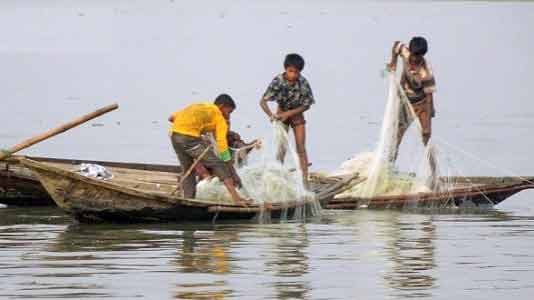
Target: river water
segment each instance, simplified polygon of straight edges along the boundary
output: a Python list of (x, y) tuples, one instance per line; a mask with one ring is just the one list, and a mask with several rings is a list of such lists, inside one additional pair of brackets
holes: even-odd
[(75, 224), (56, 209), (4, 209), (1, 213), (0, 232), (0, 298), (4, 299), (138, 299), (356, 299), (399, 299), (403, 298), (448, 299), (455, 297), (466, 299), (530, 299), (534, 288), (534, 256), (531, 251), (534, 236), (534, 216), (524, 216), (517, 210), (500, 209), (483, 213), (419, 214), (385, 211), (327, 212), (323, 216), (304, 223), (260, 224), (217, 224), (101, 225)]
[[(457, 175), (534, 175), (532, 158), (534, 115), (532, 100), (534, 5), (530, 2), (472, 2), (450, 1), (437, 2), (283, 1), (99, 1), (2, 1), (0, 5), (0, 57), (1, 107), (0, 147), (7, 147), (59, 123), (116, 100), (121, 109), (27, 150), (26, 154), (106, 160), (177, 163), (166, 134), (168, 114), (192, 101), (211, 100), (220, 92), (229, 92), (239, 104), (231, 125), (247, 139), (264, 136), (271, 130), (257, 103), (268, 83), (281, 68), (284, 53), (297, 51), (308, 61), (303, 73), (311, 83), (317, 103), (307, 114), (308, 148), (313, 170), (332, 170), (351, 155), (375, 148), (386, 99), (386, 83), (380, 75), (394, 40), (408, 41), (412, 35), (426, 35), (430, 44), (429, 58), (435, 71), (438, 87), (433, 137), (441, 156), (445, 173)], [(530, 299), (534, 293), (534, 192), (524, 191), (488, 211), (439, 211), (420, 213), (397, 211), (324, 211), (324, 215), (302, 222), (264, 224), (244, 223), (202, 224), (80, 225), (56, 208), (0, 208), (0, 299), (324, 299), (452, 299)], [(401, 150), (401, 166), (409, 166), (412, 149), (418, 145), (417, 136), (408, 137)]]

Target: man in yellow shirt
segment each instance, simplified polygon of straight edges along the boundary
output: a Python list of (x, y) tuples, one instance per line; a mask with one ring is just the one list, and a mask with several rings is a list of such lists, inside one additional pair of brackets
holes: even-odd
[[(205, 133), (213, 133), (217, 144), (218, 156), (212, 151), (208, 151), (200, 161), (204, 166), (209, 168), (224, 184), (228, 190), (233, 200), (238, 204), (246, 205), (249, 201), (242, 198), (236, 190), (236, 185), (240, 186), (241, 182), (233, 166), (227, 139), (228, 129), (228, 125), (226, 120), (230, 118), (230, 114), (235, 110), (236, 106), (232, 98), (226, 94), (220, 94), (213, 103), (199, 103), (190, 105), (182, 110), (175, 112), (169, 117), (169, 121), (172, 122), (171, 133), (171, 141), (178, 158), (184, 171), (188, 170), (192, 165), (195, 159), (199, 157), (208, 146), (202, 140), (201, 135)], [(196, 179), (194, 174), (189, 174), (183, 181), (184, 198), (194, 198), (196, 191)]]

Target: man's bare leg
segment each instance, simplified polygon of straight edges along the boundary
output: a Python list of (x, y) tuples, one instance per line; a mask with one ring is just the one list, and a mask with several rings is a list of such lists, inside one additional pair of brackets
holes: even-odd
[[(427, 147), (431, 137), (431, 131), (432, 133), (431, 126), (431, 113), (432, 106), (427, 106), (426, 110), (422, 111), (418, 116), (422, 127), (422, 141), (426, 148)], [(429, 154), (428, 161), (430, 169), (431, 175), (430, 181), (429, 185), (432, 190), (437, 190), (439, 183), (437, 172), (437, 162), (433, 151), (429, 148)]]
[(398, 155), (400, 146), (402, 142), (402, 140), (408, 128), (409, 127), (400, 127), (399, 125), (396, 143), (395, 148), (392, 154), (392, 157), (390, 157), (390, 161), (393, 165), (394, 162), (396, 162)]
[(238, 193), (236, 189), (232, 178), (228, 178), (223, 181), (223, 182), (225, 186), (229, 192), (234, 202), (239, 205), (246, 206), (253, 203), (249, 200), (247, 200), (241, 197)]
[(305, 144), (306, 142), (306, 135), (305, 124), (300, 124), (293, 128), (294, 132), (297, 151), (299, 157), (300, 167), (302, 171), (303, 179), (304, 187), (308, 187), (308, 160), (306, 148)]

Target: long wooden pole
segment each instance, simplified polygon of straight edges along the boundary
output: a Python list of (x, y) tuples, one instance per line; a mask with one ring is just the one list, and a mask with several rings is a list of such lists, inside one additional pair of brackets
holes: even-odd
[(171, 195), (175, 195), (182, 187), (182, 192), (183, 190), (183, 184), (185, 180), (191, 173), (200, 161), (201, 161), (211, 148), (209, 145), (201, 154), (197, 157), (189, 168), (189, 169), (185, 171), (180, 180), (177, 187), (173, 192)]
[(118, 108), (118, 104), (115, 103), (101, 108), (95, 111), (80, 117), (60, 126), (26, 140), (6, 150), (2, 150), (0, 153), (0, 160), (4, 159), (19, 151), (29, 147), (54, 136), (64, 132), (68, 130), (86, 122), (109, 112)]

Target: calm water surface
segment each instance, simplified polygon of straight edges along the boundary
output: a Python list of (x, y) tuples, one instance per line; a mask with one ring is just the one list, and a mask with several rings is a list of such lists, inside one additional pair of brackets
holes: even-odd
[[(257, 103), (269, 82), (282, 68), (282, 57), (289, 52), (299, 52), (307, 59), (304, 74), (312, 85), (317, 102), (307, 114), (308, 148), (314, 170), (332, 170), (352, 154), (374, 149), (386, 100), (385, 83), (379, 74), (389, 57), (393, 40), (408, 41), (412, 35), (425, 35), (430, 41), (429, 58), (434, 68), (438, 88), (432, 136), (440, 151), (444, 173), (455, 175), (534, 175), (533, 150), (534, 107), (532, 103), (534, 3), (530, 2), (436, 1), (393, 2), (335, 1), (118, 1), (1, 0), (0, 5), (0, 148), (5, 148), (46, 129), (117, 100), (121, 109), (27, 150), (26, 154), (88, 159), (177, 163), (167, 136), (167, 115), (191, 102), (210, 100), (223, 91), (231, 94), (239, 104), (231, 125), (247, 139), (269, 135), (271, 130)], [(405, 299), (532, 299), (534, 292), (534, 193), (525, 191), (501, 204), (492, 211), (420, 213), (384, 211), (330, 212), (305, 222), (274, 224), (214, 224), (80, 225), (57, 209), (0, 207), (0, 299)], [(410, 171), (411, 145), (420, 146), (418, 135), (407, 136), (401, 151), (402, 170)]]
[(383, 211), (325, 212), (323, 216), (306, 222), (267, 224), (216, 224), (87, 225), (77, 224), (57, 209), (9, 208), (0, 211), (0, 299), (98, 299), (102, 298), (123, 299), (348, 299), (398, 299), (402, 298), (445, 299), (456, 297), (463, 299), (528, 299), (534, 292), (534, 255), (532, 249), (534, 234), (534, 216), (521, 216), (514, 206), (508, 209), (479, 212), (448, 212), (420, 213)]

